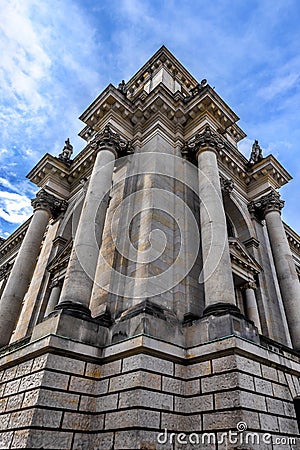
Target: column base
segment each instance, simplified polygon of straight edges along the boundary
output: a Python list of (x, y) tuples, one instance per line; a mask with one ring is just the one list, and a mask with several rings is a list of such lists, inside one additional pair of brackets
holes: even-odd
[(208, 306), (204, 309), (203, 313), (203, 317), (209, 316), (212, 315), (222, 315), (228, 313), (232, 314), (233, 315), (239, 315), (243, 317), (241, 313), (239, 308), (235, 305), (230, 303), (219, 302)]
[(56, 311), (65, 310), (63, 311), (68, 311), (69, 314), (80, 318), (87, 318), (85, 317), (91, 318), (91, 312), (89, 308), (83, 304), (70, 301), (64, 301), (64, 302), (57, 304), (54, 309), (52, 313), (50, 313), (48, 317), (49, 317), (54, 314), (55, 314)]

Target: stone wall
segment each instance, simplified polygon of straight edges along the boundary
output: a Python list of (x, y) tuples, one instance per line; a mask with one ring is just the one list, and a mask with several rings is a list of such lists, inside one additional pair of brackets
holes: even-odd
[[(232, 449), (238, 448), (232, 444), (222, 444), (222, 434), (230, 430), (237, 431), (238, 422), (245, 422), (248, 432), (265, 433), (269, 433), (274, 443), (276, 438), (295, 439), (296, 444), (280, 446), (262, 443), (238, 447), (252, 449), (294, 449), (299, 448), (298, 429), (292, 400), (300, 393), (298, 362), (237, 338), (228, 338), (185, 351), (177, 346), (162, 343), (150, 338), (143, 337), (128, 340), (106, 348), (103, 352), (101, 360), (95, 356), (95, 348), (87, 345), (72, 343), (64, 354), (48, 353), (44, 339), (14, 352), (14, 358), (20, 362), (10, 366), (11, 355), (7, 354), (2, 357), (5, 369), (1, 372), (0, 435), (0, 448), (96, 449), (106, 450), (137, 449), (184, 449), (189, 448)], [(178, 444), (179, 433), (196, 433), (200, 440), (203, 433), (212, 434), (208, 446)], [(55, 336), (55, 346), (52, 341), (52, 351), (62, 353), (65, 341)], [(214, 440), (219, 440), (218, 446), (214, 444)]]

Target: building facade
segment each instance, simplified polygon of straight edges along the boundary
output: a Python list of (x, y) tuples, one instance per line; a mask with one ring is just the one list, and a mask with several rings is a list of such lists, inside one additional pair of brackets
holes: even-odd
[(240, 153), (237, 143), (246, 136), (237, 123), (239, 118), (205, 80), (198, 82), (166, 48), (162, 47), (128, 82), (108, 86), (80, 117), (85, 126), (80, 135), (86, 142), (84, 149), (72, 160), (73, 149), (68, 139), (59, 157), (46, 154), (27, 176), (40, 189), (32, 202), (33, 216), (0, 245), (0, 314), (1, 448), (96, 449), (179, 449), (183, 448), (236, 449), (300, 449), (298, 422), (300, 327), (300, 237), (280, 219), (284, 202), (277, 191), (292, 178), (273, 155), (264, 156), (258, 142), (254, 141), (249, 160)]

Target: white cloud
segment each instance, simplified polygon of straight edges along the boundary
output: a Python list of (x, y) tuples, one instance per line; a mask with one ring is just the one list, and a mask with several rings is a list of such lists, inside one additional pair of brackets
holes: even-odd
[(2, 206), (0, 208), (0, 218), (1, 218), (10, 223), (18, 224), (24, 222), (32, 213), (32, 208), (29, 200), (26, 196), (20, 195), (16, 193), (6, 192), (0, 192), (0, 201)]

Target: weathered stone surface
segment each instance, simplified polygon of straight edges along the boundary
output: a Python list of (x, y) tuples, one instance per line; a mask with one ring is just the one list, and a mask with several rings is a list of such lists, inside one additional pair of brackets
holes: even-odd
[(259, 416), (260, 418), (261, 430), (268, 431), (278, 432), (279, 431), (279, 427), (277, 418), (278, 417), (265, 414), (260, 414)]
[(85, 370), (85, 364), (87, 364), (83, 361), (72, 359), (68, 357), (60, 356), (62, 355), (49, 354), (47, 360), (46, 364), (46, 368), (53, 369), (55, 370), (73, 374), (83, 375)]
[(286, 386), (281, 385), (276, 383), (273, 383), (273, 387), (274, 397), (280, 398), (284, 400), (288, 400), (291, 401), (292, 399), (292, 397), (289, 388)]
[(200, 377), (199, 379), (189, 380), (191, 381), (186, 381), (184, 384), (184, 394), (187, 396), (198, 395), (200, 392)]
[(179, 365), (175, 365), (175, 376), (176, 376), (188, 379), (193, 378), (200, 377), (211, 374), (211, 366), (210, 361), (205, 361), (203, 362), (202, 362), (186, 366)]
[(23, 401), (24, 394), (22, 392), (21, 394), (17, 394), (10, 397), (8, 397), (7, 402), (6, 410), (8, 411), (13, 410), (20, 409)]
[(134, 390), (125, 392), (121, 392), (119, 395), (119, 408), (140, 407), (150, 407), (154, 409), (167, 410), (171, 410), (173, 406), (173, 396), (168, 394), (162, 394), (164, 393), (150, 391), (139, 389)]
[(20, 392), (35, 388), (41, 385), (42, 383), (43, 375), (44, 375), (42, 371), (30, 374), (22, 378), (21, 378), (20, 382), (19, 391)]
[(275, 368), (263, 365), (261, 365), (262, 374), (263, 378), (278, 382), (278, 376), (277, 371)]
[(284, 414), (284, 405), (282, 400), (271, 398), (267, 397), (266, 400), (267, 408), (268, 412), (280, 415), (280, 414)]
[(18, 391), (20, 383), (20, 379), (16, 379), (18, 380), (11, 381), (7, 383), (6, 384), (4, 391), (4, 396), (16, 394)]
[[(96, 393), (96, 390), (98, 388), (104, 392), (106, 392), (108, 384), (108, 383), (107, 379), (105, 382), (101, 381), (99, 385), (98, 383), (100, 382), (94, 380), (85, 378), (78, 377), (73, 376), (71, 379), (69, 390), (71, 391), (84, 393), (87, 394), (92, 394)], [(96, 382), (97, 384), (97, 388), (96, 387)]]
[[(62, 427), (66, 429), (78, 430), (83, 431), (93, 431), (93, 424), (95, 416), (89, 414), (85, 414), (74, 412), (65, 412), (64, 414)], [(103, 422), (104, 418), (102, 415), (97, 415), (97, 421), (98, 429), (102, 430), (103, 426)]]
[(184, 392), (184, 388), (185, 384), (182, 380), (164, 376), (162, 378), (162, 390), (168, 392), (178, 394), (183, 394)]
[(67, 390), (69, 382), (70, 377), (69, 375), (55, 372), (51, 372), (47, 370), (43, 372), (42, 382), (42, 386), (45, 387), (57, 388), (58, 389)]
[(17, 368), (16, 373), (16, 377), (27, 375), (29, 373), (30, 373), (33, 363), (33, 360), (28, 360), (30, 361), (27, 361), (18, 365)]
[(5, 398), (0, 398), (0, 412), (1, 412), (5, 411), (8, 399), (7, 397)]
[(299, 433), (299, 429), (296, 420), (287, 418), (279, 417), (278, 416), (279, 428), (280, 432), (286, 434), (284, 435), (293, 434), (298, 435)]
[(158, 429), (160, 422), (160, 413), (155, 411), (144, 410), (130, 409), (132, 410), (114, 412), (112, 413), (107, 413), (105, 419), (105, 429), (120, 429), (130, 427), (141, 427), (145, 429), (150, 428), (154, 428)]
[(89, 435), (89, 434), (80, 433), (76, 433), (74, 437), (73, 450), (101, 450), (99, 449), (108, 450), (113, 448), (114, 437), (113, 433), (102, 433)]
[(41, 389), (39, 395), (37, 403), (40, 406), (47, 406), (60, 409), (66, 410), (68, 409), (75, 410), (78, 408), (79, 400), (79, 395), (77, 395), (65, 392), (58, 392), (47, 390)]
[(174, 365), (172, 362), (164, 360), (147, 355), (135, 355), (130, 357), (123, 360), (123, 367), (122, 371), (124, 372), (139, 369), (144, 369), (152, 371), (158, 373), (170, 375), (173, 375), (174, 371)]
[(23, 408), (33, 406), (36, 404), (37, 404), (40, 391), (37, 389), (36, 389), (24, 393), (24, 397), (22, 406)]
[(0, 417), (0, 430), (5, 430), (7, 429), (10, 418), (10, 414), (1, 414)]
[(255, 387), (256, 392), (271, 396), (273, 396), (272, 383), (268, 381), (258, 378), (255, 377), (254, 379)]
[(8, 432), (1, 432), (0, 435), (0, 448), (3, 449), (9, 449), (12, 441), (14, 432), (12, 431)]
[(17, 368), (19, 366), (14, 366), (5, 370), (1, 380), (1, 382), (5, 382), (14, 379), (16, 374)]
[(161, 386), (161, 376), (156, 374), (142, 371), (131, 373), (126, 373), (116, 377), (112, 378), (110, 381), (109, 391), (112, 392), (129, 389), (135, 387), (148, 387), (153, 389), (160, 390)]

